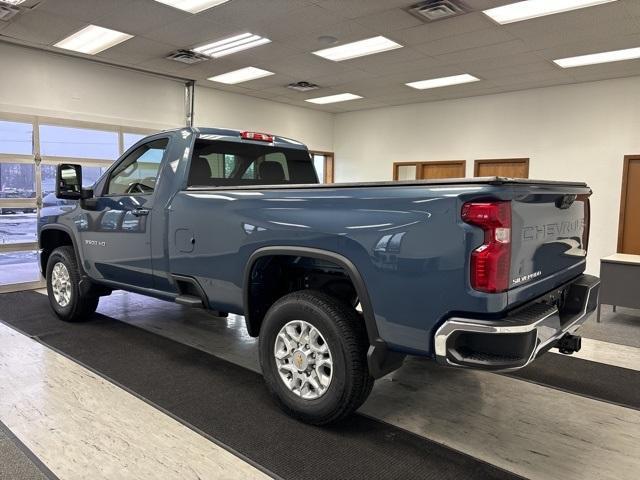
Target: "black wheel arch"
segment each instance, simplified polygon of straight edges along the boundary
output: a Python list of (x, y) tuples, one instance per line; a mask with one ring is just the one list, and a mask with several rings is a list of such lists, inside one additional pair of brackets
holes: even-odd
[[(57, 247), (65, 245), (72, 245), (82, 276), (86, 276), (81, 260), (79, 249), (73, 231), (65, 225), (59, 224), (52, 224), (50, 225), (45, 225), (38, 231), (38, 244), (40, 251), (40, 266), (43, 276), (46, 277), (46, 263), (49, 255)], [(47, 237), (50, 232), (57, 232), (58, 235), (62, 234), (69, 239), (70, 242), (58, 242), (53, 246), (44, 244), (43, 237)], [(47, 253), (43, 255), (46, 249)]]
[(267, 246), (255, 250), (250, 256), (245, 267), (243, 285), (243, 307), (247, 329), (251, 336), (258, 336), (262, 318), (255, 318), (251, 313), (251, 276), (257, 261), (262, 257), (273, 256), (289, 256), (308, 257), (331, 262), (341, 267), (346, 273), (353, 284), (358, 296), (361, 306), (368, 339), (370, 344), (367, 356), (370, 374), (375, 378), (379, 378), (401, 366), (406, 355), (389, 350), (386, 344), (380, 337), (375, 318), (374, 310), (364, 281), (356, 266), (346, 257), (338, 253), (328, 250), (297, 246)]

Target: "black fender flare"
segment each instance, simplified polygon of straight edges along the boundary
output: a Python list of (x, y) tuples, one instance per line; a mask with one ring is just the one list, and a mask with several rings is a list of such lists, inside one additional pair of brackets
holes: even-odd
[[(71, 241), (74, 251), (82, 272), (86, 274), (84, 270), (84, 266), (82, 265), (81, 258), (78, 245), (72, 229), (65, 225), (59, 224), (49, 224), (41, 227), (38, 233), (38, 246), (41, 251), (42, 247), (41, 241), (42, 233), (49, 230), (54, 230), (63, 232), (68, 235)], [(47, 272), (43, 272), (43, 276), (44, 274)]]
[(245, 268), (243, 284), (243, 306), (248, 332), (256, 331), (252, 327), (250, 315), (250, 288), (251, 274), (257, 260), (266, 256), (275, 256), (279, 255), (309, 257), (332, 262), (343, 268), (347, 273), (354, 285), (362, 308), (365, 325), (370, 346), (367, 356), (370, 373), (374, 378), (378, 378), (400, 367), (406, 355), (390, 351), (384, 341), (380, 338), (371, 301), (364, 281), (356, 266), (349, 259), (342, 255), (328, 250), (297, 246), (267, 246), (258, 249), (252, 253), (248, 260)]

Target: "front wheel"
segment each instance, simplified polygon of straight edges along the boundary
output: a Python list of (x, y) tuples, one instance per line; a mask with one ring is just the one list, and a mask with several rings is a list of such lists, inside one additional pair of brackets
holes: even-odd
[(56, 249), (51, 253), (47, 262), (46, 279), (48, 296), (51, 307), (57, 316), (64, 321), (75, 322), (87, 320), (95, 311), (98, 305), (99, 297), (94, 295), (83, 293), (80, 287), (80, 273), (73, 247), (69, 246), (64, 246)]
[(338, 421), (348, 416), (364, 403), (372, 389), (374, 381), (368, 371), (366, 356), (368, 342), (363, 322), (355, 310), (339, 300), (322, 292), (307, 290), (288, 294), (276, 302), (266, 314), (260, 331), (260, 364), (268, 387), (282, 409), (294, 417), (311, 424), (322, 425)]

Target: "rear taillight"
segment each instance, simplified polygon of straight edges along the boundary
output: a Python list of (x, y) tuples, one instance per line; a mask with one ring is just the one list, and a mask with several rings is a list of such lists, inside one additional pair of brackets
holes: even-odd
[(476, 290), (491, 293), (505, 292), (509, 287), (511, 250), (511, 203), (507, 201), (496, 201), (494, 202), (471, 202), (463, 204), (462, 213), (462, 219), (467, 223), (480, 227), (484, 232), (484, 243), (473, 251), (471, 255), (470, 276), (471, 285)]
[(255, 132), (242, 131), (240, 135), (242, 139), (252, 140), (256, 141), (273, 142), (273, 136), (268, 134)]

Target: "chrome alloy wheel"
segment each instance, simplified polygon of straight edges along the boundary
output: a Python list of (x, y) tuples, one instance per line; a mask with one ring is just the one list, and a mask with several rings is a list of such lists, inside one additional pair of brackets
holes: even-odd
[(328, 345), (319, 330), (309, 323), (301, 320), (294, 320), (283, 326), (276, 338), (274, 349), (274, 355), (278, 372), (282, 380), (290, 391), (302, 398), (312, 400), (321, 397), (327, 390), (332, 380), (333, 368), (332, 356)]
[(68, 269), (62, 262), (57, 262), (52, 269), (51, 281), (53, 296), (60, 307), (65, 307), (70, 303), (72, 286)]

